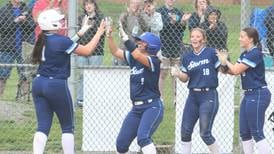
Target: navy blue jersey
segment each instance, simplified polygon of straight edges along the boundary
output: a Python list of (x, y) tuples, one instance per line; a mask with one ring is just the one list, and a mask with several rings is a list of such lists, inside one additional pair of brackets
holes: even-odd
[(242, 63), (248, 66), (249, 67), (246, 71), (241, 74), (242, 87), (244, 90), (249, 89), (254, 89), (262, 87), (267, 85), (265, 79), (265, 68), (263, 58), (263, 54), (259, 48), (255, 47), (248, 51), (244, 51), (240, 56), (240, 57), (237, 62), (240, 63)]
[(186, 72), (189, 77), (188, 87), (189, 89), (196, 88), (216, 88), (218, 85), (218, 68), (220, 65), (220, 63), (217, 56), (216, 55), (216, 51), (214, 48), (210, 48), (204, 47), (199, 53), (199, 54), (194, 53), (194, 51), (186, 53), (185, 53), (181, 59), (181, 68), (180, 66), (181, 71)]
[(51, 77), (59, 79), (67, 79), (70, 75), (70, 55), (78, 46), (78, 44), (73, 42), (70, 38), (61, 35), (55, 34), (46, 34), (45, 48), (44, 49), (42, 55), (42, 62), (39, 66), (38, 70), (38, 74), (39, 74), (46, 77)]
[(160, 94), (158, 85), (160, 72), (160, 60), (155, 56), (147, 56), (148, 59), (151, 67), (149, 68), (139, 62), (133, 58), (133, 57), (128, 51), (124, 51), (124, 56), (131, 69), (130, 76), (130, 97), (132, 101), (139, 101), (146, 100), (154, 98), (159, 98)]

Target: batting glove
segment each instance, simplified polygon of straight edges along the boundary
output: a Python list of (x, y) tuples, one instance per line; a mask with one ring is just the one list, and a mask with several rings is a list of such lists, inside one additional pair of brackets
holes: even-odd
[(226, 66), (227, 61), (228, 57), (228, 53), (227, 50), (221, 49), (223, 50), (217, 50), (216, 53), (217, 51), (217, 56), (221, 64), (221, 65)]
[(124, 30), (121, 22), (119, 22), (119, 35), (124, 42), (128, 40), (129, 40), (129, 36), (126, 34)]
[(87, 15), (85, 15), (83, 19), (82, 27), (81, 28), (78, 32), (79, 35), (83, 35), (90, 27), (91, 29), (91, 25), (89, 23), (89, 16)]

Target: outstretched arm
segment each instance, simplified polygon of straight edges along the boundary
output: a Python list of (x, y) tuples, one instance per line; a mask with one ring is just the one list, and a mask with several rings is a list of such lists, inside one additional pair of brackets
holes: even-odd
[(181, 71), (179, 67), (177, 66), (173, 66), (175, 67), (171, 67), (171, 75), (178, 78), (179, 80), (183, 82), (187, 82), (189, 78), (187, 74)]
[(98, 29), (96, 33), (93, 38), (92, 38), (90, 42), (89, 42), (85, 45), (79, 45), (76, 49), (74, 53), (75, 53), (82, 56), (88, 56), (94, 52), (101, 37), (104, 34), (105, 30), (105, 23), (106, 22), (102, 21), (99, 28)]
[(124, 60), (124, 51), (122, 49), (118, 48), (113, 39), (112, 35), (110, 34), (109, 33), (107, 38), (108, 42), (108, 45), (111, 52), (113, 56), (114, 56), (122, 60)]
[(217, 50), (217, 55), (219, 60), (223, 66), (227, 66), (228, 68), (227, 74), (228, 73), (232, 75), (239, 75), (248, 69), (248, 66), (242, 63), (240, 63), (232, 64), (228, 59), (228, 53), (229, 52), (225, 51), (220, 50), (222, 51)]

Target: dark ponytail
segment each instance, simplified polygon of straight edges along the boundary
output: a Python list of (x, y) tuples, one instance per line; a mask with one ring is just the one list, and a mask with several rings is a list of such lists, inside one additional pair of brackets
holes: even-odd
[(39, 34), (39, 35), (34, 47), (33, 50), (31, 57), (31, 60), (32, 64), (40, 64), (42, 60), (41, 61), (42, 56), (42, 52), (45, 45), (45, 35), (43, 31)]
[(260, 42), (259, 35), (258, 31), (254, 28), (250, 27), (246, 27), (248, 28), (244, 28), (242, 31), (246, 32), (246, 33), (248, 37), (253, 39), (253, 43), (256, 47), (257, 45), (257, 48), (262, 49), (262, 46)]

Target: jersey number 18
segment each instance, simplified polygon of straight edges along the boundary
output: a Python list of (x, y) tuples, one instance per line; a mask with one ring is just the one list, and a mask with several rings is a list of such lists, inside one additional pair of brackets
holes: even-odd
[(206, 76), (210, 75), (210, 72), (208, 68), (203, 68), (203, 75)]

